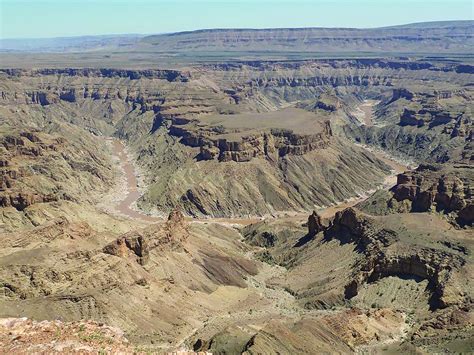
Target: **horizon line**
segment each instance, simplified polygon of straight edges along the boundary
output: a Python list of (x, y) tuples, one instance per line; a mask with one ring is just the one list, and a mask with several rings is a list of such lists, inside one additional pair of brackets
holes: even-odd
[(270, 30), (293, 30), (316, 29), (334, 29), (357, 30), (369, 30), (393, 28), (407, 26), (423, 24), (439, 24), (453, 22), (469, 22), (474, 25), (474, 19), (466, 19), (464, 20), (448, 20), (426, 21), (406, 23), (392, 25), (369, 27), (364, 27), (318, 26), (292, 27), (264, 27), (260, 28), (250, 27), (229, 27), (201, 28), (191, 30), (187, 30), (166, 32), (134, 33), (112, 33), (90, 34), (67, 36), (37, 37), (16, 37), (0, 38), (0, 41), (29, 40), (44, 40), (84, 38), (91, 37), (110, 37), (131, 36), (142, 37), (163, 35), (182, 34), (209, 31), (225, 31), (238, 30), (242, 31), (249, 30), (259, 31)]

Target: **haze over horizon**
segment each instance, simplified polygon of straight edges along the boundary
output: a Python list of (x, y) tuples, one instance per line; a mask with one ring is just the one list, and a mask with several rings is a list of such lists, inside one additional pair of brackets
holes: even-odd
[(76, 1), (42, 0), (38, 1), (24, 0), (0, 0), (0, 39), (45, 38), (119, 34), (153, 34), (216, 28), (279, 28), (302, 27), (345, 27), (366, 28), (379, 27), (421, 22), (456, 20), (473, 20), (472, 2), (468, 0), (434, 1), (420, 0), (393, 0), (381, 1), (367, 0), (361, 1), (337, 0), (333, 1), (317, 0), (276, 1), (260, 0), (231, 1), (225, 0), (191, 0), (163, 1), (141, 0), (134, 2), (132, 7), (129, 2), (121, 0), (92, 0)]

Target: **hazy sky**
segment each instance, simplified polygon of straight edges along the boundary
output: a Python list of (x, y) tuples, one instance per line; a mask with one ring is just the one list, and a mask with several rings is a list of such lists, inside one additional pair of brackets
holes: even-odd
[(27, 38), (127, 33), (157, 33), (209, 28), (249, 27), (253, 28), (276, 27), (373, 27), (427, 21), (473, 19), (473, 0), (292, 0), (153, 0), (0, 0), (0, 38)]

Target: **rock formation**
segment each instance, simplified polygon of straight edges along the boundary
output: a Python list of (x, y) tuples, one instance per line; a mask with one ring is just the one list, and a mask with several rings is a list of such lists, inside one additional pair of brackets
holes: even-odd
[(121, 237), (117, 239), (113, 242), (102, 249), (104, 253), (121, 257), (128, 257), (132, 255), (137, 258), (137, 262), (142, 265), (146, 264), (149, 257), (149, 245), (147, 238), (141, 235), (132, 235), (134, 234)]
[(165, 224), (163, 227), (164, 236), (160, 236), (159, 243), (169, 243), (176, 246), (181, 244), (186, 241), (189, 236), (188, 225), (183, 214), (179, 208), (176, 208), (171, 211)]
[(389, 275), (411, 275), (428, 280), (432, 288), (432, 307), (436, 308), (462, 304), (468, 301), (462, 295), (456, 292), (458, 285), (453, 273), (459, 272), (466, 262), (465, 257), (456, 253), (448, 252), (420, 246), (415, 249), (406, 249), (400, 241), (400, 232), (385, 227), (373, 217), (368, 216), (352, 208), (337, 213), (331, 226), (325, 233), (325, 238), (337, 238), (345, 243), (349, 242), (355, 243), (365, 256), (354, 269), (353, 280), (345, 286), (345, 297), (351, 298), (357, 295), (359, 287), (366, 282), (373, 282)]
[(424, 212), (433, 210), (442, 211), (445, 213), (456, 213), (458, 223), (462, 225), (472, 225), (474, 221), (472, 218), (472, 211), (474, 203), (471, 184), (474, 179), (472, 169), (468, 166), (458, 165), (453, 167), (436, 165), (425, 165), (421, 164), (416, 170), (398, 175), (397, 179), (397, 183), (392, 189), (394, 200), (401, 201), (407, 200), (411, 202), (411, 210), (414, 212)]
[[(39, 204), (48, 204), (66, 201), (70, 202), (91, 201), (92, 194), (84, 194), (84, 191), (103, 191), (111, 186), (112, 180), (109, 162), (104, 151), (98, 151), (94, 148), (95, 140), (85, 136), (85, 133), (74, 129), (52, 134), (41, 132), (37, 129), (23, 130), (13, 127), (6, 126), (10, 134), (0, 135), (0, 150), (1, 154), (0, 165), (0, 207), (14, 209), (20, 214), (28, 213), (29, 207)], [(68, 134), (68, 139), (64, 138)]]
[[(91, 55), (58, 57), (55, 69), (38, 62), (38, 69), (0, 69), (0, 240), (0, 315), (65, 320), (59, 324), (20, 322), (16, 331), (14, 321), (0, 330), (0, 341), (8, 351), (69, 351), (62, 341), (78, 341), (75, 332), (108, 351), (174, 351), (184, 347), (223, 353), (414, 352), (464, 351), (471, 344), (472, 262), (470, 257), (473, 214), (472, 187), (473, 136), (472, 121), (472, 66), (457, 52), (456, 59), (433, 57), (356, 58), (299, 60), (294, 52), (288, 60), (276, 60), (253, 53), (254, 60), (215, 60), (205, 64), (201, 58), (183, 66), (189, 56), (172, 56), (173, 69), (146, 68), (148, 51), (140, 51), (141, 60), (128, 59), (120, 65), (141, 69), (96, 68), (79, 65)], [(160, 36), (163, 48), (185, 49), (196, 45), (229, 46), (229, 35), (237, 47), (280, 42), (287, 47), (328, 45), (318, 29), (292, 30), (198, 32)], [(362, 48), (385, 45), (419, 44), (417, 50), (434, 46), (433, 34), (449, 32), (453, 37), (442, 50), (450, 51), (472, 40), (465, 33), (473, 24), (445, 24), (439, 29), (428, 27), (380, 30), (383, 37), (354, 38), (374, 31), (333, 30), (341, 36), (333, 41)], [(117, 156), (104, 137), (115, 137), (123, 140), (140, 173), (140, 193), (132, 179), (125, 197)], [(376, 188), (380, 190), (361, 203), (326, 219), (332, 209), (324, 211), (324, 220), (314, 211), (308, 218), (300, 212), (332, 205)], [(401, 169), (373, 146), (420, 165), (418, 169), (400, 174), (396, 185), (390, 191), (381, 186), (392, 168)], [(80, 319), (89, 319), (121, 326), (135, 348), (106, 348), (110, 340), (103, 326), (84, 322), (77, 328)], [(15, 335), (23, 330), (56, 335), (52, 347), (28, 347), (29, 335)], [(124, 218), (116, 213), (121, 202), (148, 211)], [(165, 222), (151, 216), (151, 212), (172, 210)], [(126, 53), (118, 51), (111, 56), (117, 64)], [(187, 223), (193, 217), (225, 217)], [(26, 66), (23, 54), (14, 67)], [(385, 37), (394, 33), (405, 33), (402, 38)], [(301, 42), (302, 33), (315, 43)], [(161, 47), (149, 42), (149, 51)], [(198, 45), (188, 38), (202, 38)], [(61, 68), (61, 60), (72, 61)]]
[(187, 224), (182, 213), (178, 208), (170, 212), (168, 219), (163, 225), (157, 224), (141, 230), (130, 232), (118, 238), (104, 247), (102, 251), (107, 254), (113, 255), (124, 258), (134, 257), (140, 265), (144, 265), (148, 262), (150, 255), (150, 251), (156, 248), (178, 250), (186, 240), (189, 234)]
[(307, 224), (308, 230), (308, 235), (310, 236), (314, 236), (325, 229), (324, 225), (322, 224), (322, 220), (320, 216), (315, 212), (317, 211), (313, 211), (313, 212), (308, 218)]

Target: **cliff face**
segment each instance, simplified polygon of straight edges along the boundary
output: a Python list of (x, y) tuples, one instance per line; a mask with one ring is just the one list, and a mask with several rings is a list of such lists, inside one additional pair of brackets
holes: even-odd
[(465, 166), (458, 165), (451, 167), (447, 166), (421, 165), (414, 171), (398, 175), (397, 180), (397, 185), (392, 188), (393, 198), (399, 201), (407, 200), (411, 202), (411, 210), (415, 212), (425, 212), (433, 209), (447, 213), (454, 213), (458, 222), (462, 225), (472, 225), (474, 221), (473, 215), (474, 203), (471, 184), (474, 180), (473, 172), (469, 165)]
[(81, 77), (118, 78), (128, 78), (131, 80), (137, 80), (141, 78), (154, 79), (162, 79), (170, 82), (177, 81), (181, 81), (185, 82), (189, 80), (189, 75), (188, 73), (176, 70), (155, 69), (139, 70), (128, 70), (108, 68), (95, 69), (93, 68), (84, 68), (80, 69), (76, 68), (46, 68), (44, 69), (29, 70), (27, 69), (0, 69), (0, 73), (4, 73), (9, 76), (14, 77), (26, 77), (51, 76)]
[(385, 194), (377, 193), (359, 206), (366, 211), (375, 214), (387, 214), (401, 212), (438, 212), (443, 214), (454, 224), (460, 226), (473, 226), (473, 198), (472, 185), (474, 177), (471, 165), (459, 164), (454, 165), (448, 164), (421, 164), (417, 169), (397, 175), (397, 184)]
[(253, 158), (267, 158), (271, 160), (276, 160), (287, 155), (302, 155), (311, 151), (328, 147), (332, 134), (329, 121), (324, 123), (324, 128), (322, 133), (304, 135), (300, 134), (296, 134), (289, 130), (272, 129), (268, 132), (263, 132), (250, 135), (244, 135), (238, 140), (231, 140), (224, 138), (219, 138), (219, 134), (226, 134), (225, 129), (218, 132), (212, 129), (194, 129), (172, 124), (169, 129), (169, 133), (173, 136), (180, 138), (180, 142), (191, 147), (196, 147), (200, 148), (200, 152), (198, 156), (198, 160), (209, 160), (216, 159), (221, 162), (230, 161), (242, 162), (249, 161)]
[(8, 112), (3, 111), (5, 122), (1, 129), (0, 140), (0, 207), (3, 212), (0, 218), (0, 230), (9, 230), (21, 226), (29, 226), (41, 224), (46, 220), (53, 218), (57, 210), (61, 211), (62, 203), (70, 203), (75, 205), (96, 203), (98, 197), (113, 185), (113, 173), (111, 163), (103, 143), (90, 136), (80, 129), (66, 124), (59, 127), (47, 124), (47, 128), (41, 129), (26, 126), (19, 120), (11, 120)]
[[(339, 137), (344, 133), (361, 141), (423, 158), (429, 156), (439, 160), (462, 156), (465, 161), (469, 159), (469, 147), (472, 131), (467, 106), (472, 94), (468, 85), (471, 74), (461, 73), (458, 63), (418, 61), (403, 59), (345, 59), (274, 62), (255, 61), (195, 65), (181, 70), (68, 69), (4, 70), (0, 73), (4, 84), (0, 90), (0, 106), (5, 109), (20, 107), (36, 117), (38, 125), (44, 125), (46, 116), (54, 121), (71, 123), (97, 135), (113, 135), (127, 139), (139, 158), (138, 163), (147, 173), (146, 180), (150, 187), (139, 203), (141, 207), (151, 210), (173, 207), (179, 203), (190, 214), (224, 216), (254, 213), (263, 214), (286, 209), (313, 209), (315, 205), (327, 205), (373, 188), (369, 181), (380, 181), (387, 168), (372, 156), (361, 153)], [(372, 126), (361, 127), (352, 113), (365, 97), (380, 101), (375, 108)], [(427, 118), (423, 126), (399, 125), (405, 103), (416, 119)], [(239, 188), (231, 192), (223, 178), (230, 174)], [(11, 111), (7, 115), (21, 120), (21, 116)], [(421, 85), (429, 87), (425, 90), (414, 90)], [(352, 176), (351, 169), (357, 171), (358, 179)], [(264, 200), (258, 207), (251, 201)]]
[(429, 280), (433, 293), (431, 303), (433, 308), (444, 307), (461, 304), (468, 301), (456, 292), (458, 286), (456, 278), (453, 274), (460, 271), (466, 262), (464, 257), (456, 253), (428, 248), (421, 245), (413, 246), (411, 250), (403, 245), (401, 233), (396, 230), (388, 229), (386, 224), (382, 224), (374, 218), (363, 214), (354, 209), (348, 209), (337, 213), (332, 224), (325, 232), (326, 238), (337, 238), (344, 242), (354, 242), (366, 257), (358, 263), (355, 268), (352, 281), (345, 286), (345, 297), (351, 298), (356, 296), (361, 285), (366, 282), (374, 282), (382, 278), (392, 275), (410, 275)]
[[(410, 79), (410, 85), (423, 81), (426, 76), (435, 82), (469, 83), (469, 74), (460, 73), (459, 64), (379, 59), (356, 59), (352, 60), (313, 60), (276, 63), (267, 61), (259, 61), (237, 62), (233, 64), (205, 64), (182, 70), (164, 70), (160, 69), (138, 70), (106, 69), (85, 68), (81, 69), (0, 69), (0, 73), (6, 84), (0, 92), (0, 96), (3, 102), (28, 103), (40, 103), (57, 102), (61, 95), (65, 101), (79, 101), (83, 99), (108, 100), (118, 99), (137, 104), (151, 104), (159, 98), (166, 99), (153, 109), (163, 111), (175, 109), (180, 106), (190, 108), (199, 102), (204, 105), (216, 93), (221, 100), (219, 107), (224, 103), (244, 103), (258, 92), (268, 93), (269, 89), (286, 88), (288, 92), (279, 99), (283, 101), (297, 95), (302, 99), (305, 92), (308, 98), (312, 98), (311, 94), (321, 92), (320, 87), (354, 87), (383, 86), (394, 87)], [(448, 91), (441, 91), (436, 95), (440, 98), (447, 98)], [(22, 80), (30, 85), (22, 86), (18, 79)], [(170, 92), (179, 88), (181, 92)]]

